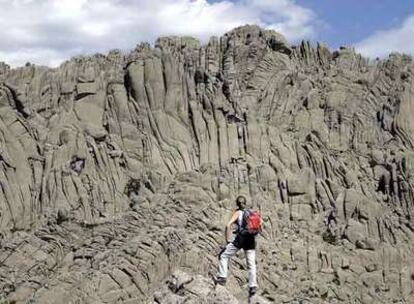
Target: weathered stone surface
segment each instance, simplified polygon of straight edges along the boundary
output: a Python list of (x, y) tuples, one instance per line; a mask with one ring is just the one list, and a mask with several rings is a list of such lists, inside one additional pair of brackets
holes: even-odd
[(414, 301), (413, 215), (414, 156), (413, 119), (413, 63), (411, 57), (395, 54), (383, 61), (370, 62), (346, 47), (334, 52), (319, 43), (314, 49), (308, 41), (292, 48), (280, 34), (253, 26), (245, 26), (232, 31), (219, 38), (213, 36), (205, 46), (192, 37), (162, 37), (153, 46), (143, 43), (127, 56), (116, 50), (108, 54), (73, 58), (55, 69), (29, 65), (15, 70), (0, 62), (0, 300), (21, 303), (217, 303), (246, 303), (247, 281), (243, 253), (234, 258), (227, 287), (214, 286), (210, 279), (217, 266), (217, 251), (223, 242), (223, 228), (238, 194), (245, 194), (253, 206), (261, 211), (265, 223), (257, 254), (260, 289), (250, 303), (410, 303)]

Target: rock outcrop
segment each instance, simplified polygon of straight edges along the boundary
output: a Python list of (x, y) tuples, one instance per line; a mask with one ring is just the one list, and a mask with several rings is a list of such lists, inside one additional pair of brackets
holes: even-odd
[(254, 26), (243, 26), (203, 45), (192, 37), (161, 37), (153, 47), (144, 43), (127, 55), (115, 50), (108, 54), (74, 58), (55, 69), (30, 65), (14, 70), (0, 63), (0, 302), (25, 303), (245, 303), (247, 295), (245, 266), (242, 253), (234, 259), (227, 287), (214, 287), (210, 281), (217, 265), (217, 253), (223, 241), (223, 228), (238, 194), (246, 195), (254, 208), (261, 210), (264, 221), (264, 233), (259, 239), (258, 264), (260, 289), (253, 303), (414, 303), (414, 219), (410, 218), (414, 210), (414, 93), (413, 62), (411, 57), (393, 53), (387, 60), (371, 62), (345, 47), (333, 52), (320, 43), (315, 47), (307, 42), (291, 47), (281, 34)]

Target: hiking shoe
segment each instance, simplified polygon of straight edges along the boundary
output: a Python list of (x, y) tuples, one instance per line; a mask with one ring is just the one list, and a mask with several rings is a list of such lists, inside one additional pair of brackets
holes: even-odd
[(226, 278), (220, 277), (214, 277), (214, 281), (216, 285), (217, 284), (224, 286), (226, 283)]
[(255, 295), (257, 291), (257, 287), (250, 287), (249, 290), (249, 297), (251, 297)]

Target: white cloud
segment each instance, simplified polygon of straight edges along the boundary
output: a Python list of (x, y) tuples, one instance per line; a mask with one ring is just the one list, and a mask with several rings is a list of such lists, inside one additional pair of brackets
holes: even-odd
[(411, 15), (404, 20), (400, 27), (376, 32), (371, 36), (363, 40), (355, 45), (356, 50), (365, 56), (373, 58), (378, 57), (384, 57), (393, 52), (397, 52), (410, 54), (414, 54), (414, 15)]
[(236, 26), (253, 23), (280, 31), (291, 41), (314, 37), (315, 31), (316, 17), (312, 10), (301, 7), (292, 0), (219, 0), (215, 2), (204, 0), (0, 0), (0, 27), (3, 31), (0, 41), (0, 61), (4, 61), (14, 66), (22, 65), (26, 62), (54, 66), (73, 55), (103, 52), (116, 48), (129, 50), (142, 41), (152, 42), (160, 35), (193, 35), (205, 41), (210, 35), (220, 35)]

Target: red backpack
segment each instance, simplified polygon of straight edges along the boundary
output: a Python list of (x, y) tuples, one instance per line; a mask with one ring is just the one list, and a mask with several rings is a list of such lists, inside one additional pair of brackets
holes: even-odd
[(240, 234), (245, 235), (257, 235), (262, 229), (261, 225), (262, 221), (259, 212), (252, 210), (244, 210), (243, 212), (243, 216), (242, 225), (240, 228)]

